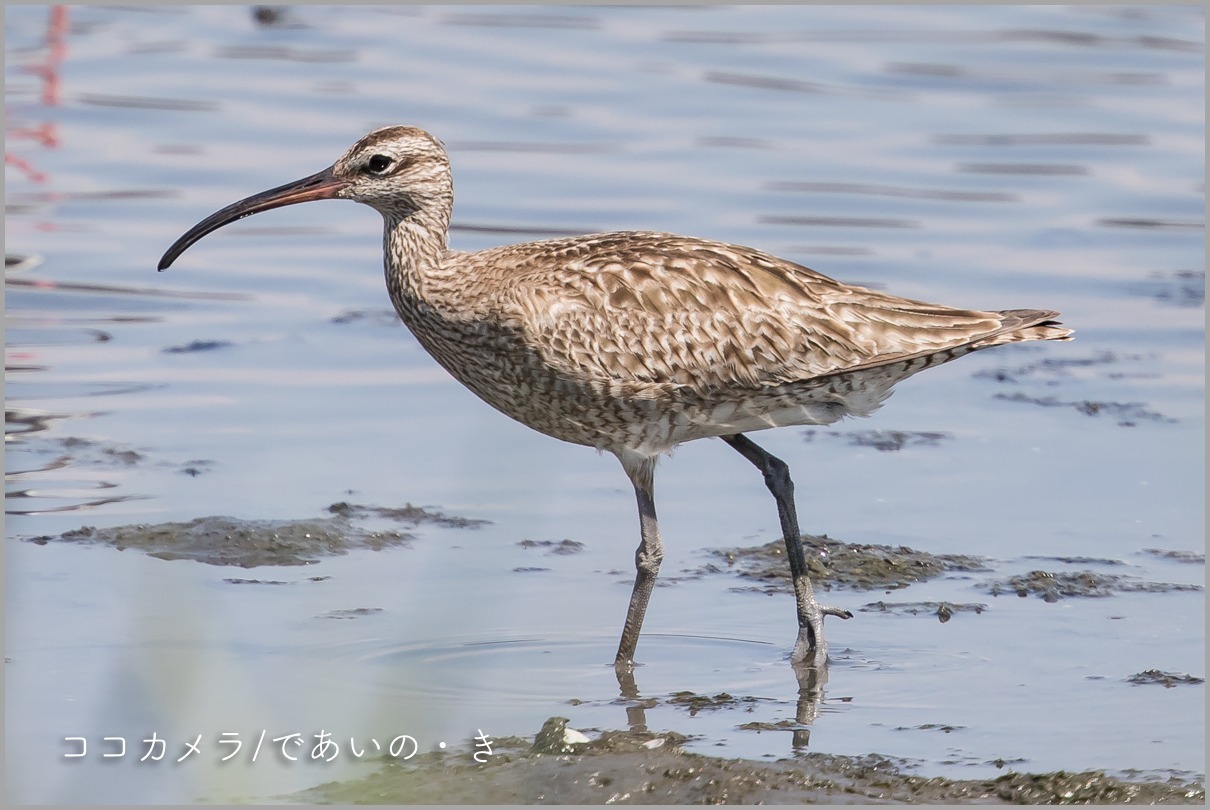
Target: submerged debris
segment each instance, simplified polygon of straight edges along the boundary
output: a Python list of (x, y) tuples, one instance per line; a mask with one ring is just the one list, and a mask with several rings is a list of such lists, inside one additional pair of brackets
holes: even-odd
[(347, 609), (336, 609), (328, 611), (320, 616), (323, 618), (340, 619), (353, 619), (368, 615), (372, 615), (385, 612), (383, 608), (349, 608)]
[(406, 544), (413, 536), (402, 531), (370, 531), (353, 525), (343, 518), (286, 521), (246, 520), (223, 516), (196, 518), (188, 523), (137, 524), (99, 529), (89, 526), (63, 533), (32, 538), (33, 543), (66, 542), (111, 545), (119, 550), (138, 549), (153, 557), (168, 560), (186, 559), (213, 565), (249, 568), (266, 565), (303, 565), (313, 563), (326, 556), (343, 555), (354, 549), (376, 550)]
[(546, 554), (559, 556), (576, 554), (582, 552), (585, 548), (585, 543), (568, 539), (559, 541), (547, 540), (538, 541), (526, 539), (518, 542), (517, 545), (524, 549), (530, 549), (541, 548), (546, 549)]
[(401, 508), (358, 505), (341, 502), (331, 505), (327, 510), (335, 517), (297, 520), (245, 520), (224, 516), (201, 517), (185, 523), (137, 524), (100, 529), (86, 526), (57, 535), (48, 535), (31, 538), (33, 543), (68, 542), (110, 545), (120, 550), (131, 548), (142, 550), (150, 556), (167, 560), (187, 559), (209, 564), (250, 568), (267, 565), (309, 565), (326, 556), (341, 555), (357, 549), (377, 550), (407, 544), (414, 535), (397, 529), (373, 530), (354, 524), (353, 519), (372, 517), (384, 518), (413, 528), (424, 524), (456, 528), (477, 528), (489, 521), (452, 516), (408, 504)]
[(694, 716), (704, 710), (715, 710), (725, 708), (736, 708), (741, 705), (750, 705), (769, 699), (754, 697), (735, 697), (725, 692), (719, 693), (713, 696), (702, 695), (688, 690), (671, 693), (666, 704), (688, 708), (689, 716)]
[(937, 616), (941, 624), (949, 621), (956, 612), (972, 612), (978, 615), (989, 608), (986, 604), (978, 603), (924, 602), (905, 602), (899, 603), (879, 601), (864, 605), (859, 609), (863, 612), (882, 612), (906, 615), (917, 615), (924, 614)]
[(940, 731), (947, 734), (958, 730), (965, 729), (965, 726), (957, 726), (946, 724), (930, 723), (926, 723), (915, 726), (898, 726), (893, 729), (896, 731), (909, 731), (913, 730)]
[(1124, 403), (1089, 400), (1065, 401), (1052, 396), (1035, 397), (1019, 392), (1012, 394), (995, 394), (994, 398), (1007, 401), (1028, 403), (1046, 407), (1071, 407), (1088, 416), (1098, 416), (1105, 415), (1117, 419), (1119, 426), (1132, 427), (1143, 421), (1163, 423), (1174, 423), (1178, 420), (1147, 408), (1143, 403)]
[[(872, 544), (848, 544), (823, 536), (803, 535), (804, 545), (807, 551), (808, 572), (813, 581), (824, 585), (857, 589), (896, 589), (950, 572), (986, 571), (985, 559), (977, 556), (944, 554), (936, 555), (902, 546), (896, 547)], [(712, 554), (725, 560), (729, 568), (742, 577), (769, 583), (756, 589), (766, 593), (782, 592), (791, 578), (784, 543), (778, 540), (762, 546), (711, 550)], [(713, 573), (720, 570), (717, 566), (706, 566), (705, 573)]]
[(1191, 551), (1181, 550), (1167, 550), (1152, 548), (1144, 548), (1142, 552), (1178, 562), (1188, 563), (1205, 564), (1205, 554)]
[(446, 515), (438, 511), (431, 511), (408, 503), (403, 507), (387, 507), (337, 502), (326, 508), (329, 513), (345, 518), (379, 517), (406, 524), (413, 527), (425, 524), (453, 528), (475, 528), (490, 524), (488, 520)]
[(348, 310), (341, 314), (330, 319), (331, 323), (341, 325), (359, 322), (367, 322), (376, 326), (398, 326), (403, 324), (393, 309), (382, 308), (373, 310)]
[(1091, 571), (1051, 572), (1036, 570), (1027, 573), (985, 583), (984, 588), (995, 597), (1010, 592), (1022, 598), (1034, 593), (1050, 603), (1065, 597), (1107, 597), (1116, 592), (1138, 592), (1161, 593), (1179, 591), (1202, 591), (1204, 586), (1192, 584), (1144, 582), (1128, 576), (1104, 574)]
[(193, 353), (211, 351), (229, 347), (235, 345), (229, 341), (217, 340), (195, 340), (187, 344), (167, 347), (161, 350), (163, 353), (178, 354)]
[(1183, 270), (1173, 272), (1151, 271), (1145, 281), (1134, 283), (1128, 286), (1136, 294), (1150, 298), (1161, 303), (1182, 307), (1202, 307), (1205, 302), (1205, 271)]
[(1028, 555), (1021, 558), (1027, 560), (1038, 560), (1052, 562), (1057, 562), (1070, 565), (1094, 565), (1117, 566), (1125, 565), (1124, 561), (1108, 558), (1101, 558), (1081, 556), (1057, 556), (1035, 555)]
[[(1050, 382), (1079, 376), (1090, 377), (1101, 367), (1115, 368), (1125, 365), (1144, 366), (1153, 360), (1154, 356), (1139, 354), (1122, 354), (1111, 351), (1099, 351), (1083, 357), (1043, 357), (1033, 362), (1012, 368), (999, 367), (977, 372), (972, 376), (982, 379), (989, 379), (999, 382), (1014, 383), (1029, 378), (1045, 378)], [(1122, 371), (1105, 371), (1104, 376), (1112, 377), (1122, 376)]]
[(60, 463), (82, 463), (94, 466), (132, 466), (146, 461), (146, 455), (125, 445), (113, 445), (79, 437), (70, 436), (57, 439), (52, 439), (47, 442), (48, 448), (58, 446), (65, 455), (59, 459)]
[(897, 452), (909, 446), (919, 446), (932, 447), (939, 446), (943, 440), (953, 439), (951, 434), (944, 432), (885, 430), (833, 431), (818, 431), (814, 429), (803, 430), (804, 440), (810, 442), (818, 435), (836, 438), (847, 438), (851, 445), (871, 448), (883, 452)]
[(1171, 689), (1178, 684), (1190, 684), (1194, 685), (1203, 683), (1205, 679), (1187, 674), (1170, 673), (1155, 669), (1150, 669), (1131, 676), (1126, 679), (1130, 683), (1138, 685), (1147, 685), (1158, 684)]

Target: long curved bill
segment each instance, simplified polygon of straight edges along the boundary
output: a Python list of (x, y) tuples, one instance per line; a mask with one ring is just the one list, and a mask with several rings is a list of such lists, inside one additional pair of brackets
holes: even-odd
[(158, 270), (162, 271), (169, 267), (188, 248), (203, 237), (225, 225), (256, 213), (303, 202), (335, 198), (338, 192), (347, 186), (347, 181), (335, 177), (332, 166), (316, 174), (251, 196), (225, 207), (201, 221), (183, 235), (165, 252), (158, 265)]

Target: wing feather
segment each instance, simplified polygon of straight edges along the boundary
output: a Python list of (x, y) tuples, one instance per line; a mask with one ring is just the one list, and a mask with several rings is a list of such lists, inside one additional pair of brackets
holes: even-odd
[[(660, 233), (622, 232), (502, 247), (481, 253), (481, 272), (505, 273), (507, 284), (492, 283), (501, 317), (513, 321), (545, 363), (567, 374), (594, 381), (686, 386), (702, 392), (775, 387), (981, 343), (1011, 342), (1004, 334), (1046, 322), (1056, 314), (1038, 311), (988, 312), (945, 307), (841, 283), (815, 271), (751, 248)], [(1067, 331), (1057, 328), (1047, 338), (1060, 338)]]

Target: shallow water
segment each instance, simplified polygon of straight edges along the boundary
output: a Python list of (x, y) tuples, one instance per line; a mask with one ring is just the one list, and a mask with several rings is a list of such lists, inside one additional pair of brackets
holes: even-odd
[[(1036, 570), (1122, 574), (1140, 582), (1204, 586), (1204, 565), (1145, 551), (1204, 552), (1204, 17), (1196, 7), (453, 8), (291, 8), (275, 16), (237, 7), (6, 9), (6, 254), (30, 258), (6, 268), (6, 781), (10, 801), (166, 802), (270, 797), (360, 772), (344, 742), (411, 734), (425, 751), (485, 734), (532, 735), (554, 714), (589, 732), (637, 722), (609, 666), (625, 609), (637, 532), (632, 493), (615, 460), (548, 439), (499, 415), (448, 378), (391, 316), (381, 277), (378, 217), (366, 208), (330, 203), (267, 213), (206, 238), (164, 275), (153, 271), (161, 252), (187, 227), (225, 203), (323, 168), (369, 127), (404, 122), (425, 126), (448, 144), (458, 189), (452, 245), (466, 250), (555, 233), (634, 228), (682, 232), (761, 247), (844, 280), (962, 307), (1053, 307), (1078, 334), (1072, 343), (1002, 347), (911, 378), (873, 418), (829, 428), (768, 431), (757, 439), (793, 466), (804, 530), (845, 540), (988, 557), (989, 572), (947, 576), (895, 592), (833, 590), (826, 600), (859, 612), (829, 626), (834, 660), (810, 731), (740, 729), (800, 716), (799, 686), (785, 659), (794, 631), (790, 596), (754, 593), (730, 572), (699, 575), (713, 548), (762, 544), (778, 536), (775, 509), (754, 470), (719, 442), (689, 444), (659, 467), (665, 584), (653, 597), (635, 676), (647, 726), (693, 735), (693, 750), (761, 759), (812, 751), (903, 757), (922, 774), (974, 778), (1013, 769), (1204, 774), (1204, 684), (1134, 685), (1125, 679), (1151, 668), (1204, 677), (1204, 592), (1121, 591), (1102, 598), (991, 596), (985, 583)], [(476, 529), (419, 525), (409, 543), (296, 565), (233, 569), (100, 546), (27, 540), (77, 529), (226, 515), (249, 520), (317, 519), (334, 502), (418, 506), (491, 522)], [(343, 744), (335, 762), (243, 761), (257, 737), (326, 731)], [(876, 601), (985, 603), (944, 623), (925, 613), (858, 611)], [(861, 430), (941, 435), (889, 451)], [(672, 697), (683, 690), (737, 701), (694, 712)], [(153, 731), (173, 751), (160, 762), (138, 762)], [(225, 764), (221, 733), (238, 732), (247, 747)], [(522, 540), (582, 542), (570, 555)], [(64, 738), (83, 736), (89, 753), (74, 760)], [(119, 735), (130, 747), (122, 759), (102, 755)], [(200, 734), (201, 753), (170, 764)]]

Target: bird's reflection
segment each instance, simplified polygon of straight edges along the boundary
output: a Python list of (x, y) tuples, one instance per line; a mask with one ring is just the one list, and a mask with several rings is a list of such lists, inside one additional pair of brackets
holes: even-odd
[[(789, 664), (796, 681), (796, 694), (795, 727), (792, 734), (791, 745), (792, 752), (799, 753), (808, 748), (811, 729), (819, 715), (827, 677), (827, 657), (821, 662), (811, 659)], [(626, 706), (627, 726), (632, 734), (649, 734), (646, 711), (657, 706), (659, 702), (658, 698), (642, 696), (635, 675), (635, 667), (615, 668), (621, 700)]]
[(799, 727), (794, 729), (791, 744), (792, 749), (797, 752), (807, 748), (810, 740), (810, 728), (818, 717), (824, 692), (823, 688), (827, 681), (827, 661), (819, 665), (813, 663), (801, 662), (792, 663), (791, 666), (796, 678), (798, 686), (795, 719)]

